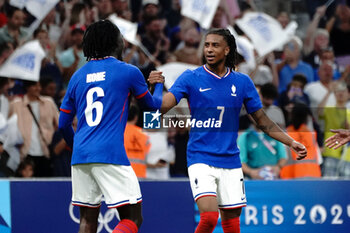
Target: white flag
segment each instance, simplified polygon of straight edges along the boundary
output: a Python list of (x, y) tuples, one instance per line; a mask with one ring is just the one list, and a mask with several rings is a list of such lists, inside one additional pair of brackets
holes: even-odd
[(139, 45), (139, 42), (136, 37), (137, 33), (137, 27), (138, 27), (136, 23), (133, 23), (117, 16), (116, 14), (111, 14), (108, 19), (118, 27), (121, 33), (126, 40), (131, 43), (135, 45)]
[(10, 0), (10, 5), (14, 6), (21, 9), (26, 8), (29, 13), (36, 18), (33, 22), (29, 27), (27, 31), (28, 31), (28, 36), (30, 36), (38, 26), (39, 26), (41, 22), (46, 16), (56, 5), (59, 1), (60, 0)]
[(16, 78), (26, 80), (34, 81), (38, 81), (40, 76), (41, 62), (45, 56), (45, 52), (37, 39), (26, 43), (22, 46), (16, 49), (6, 61), (0, 68), (0, 76), (12, 78)]
[(254, 46), (247, 38), (243, 36), (239, 36), (231, 25), (230, 24), (227, 28), (235, 38), (236, 39), (237, 51), (239, 54), (243, 56), (249, 68), (254, 69), (256, 65), (255, 57), (254, 52)]
[(244, 33), (250, 38), (253, 43), (260, 57), (265, 55), (286, 43), (290, 38), (291, 28), (284, 30), (278, 21), (270, 16), (264, 13), (258, 12), (250, 12), (245, 14), (243, 18), (236, 20), (237, 24)]
[(190, 64), (177, 62), (170, 62), (172, 63), (167, 63), (161, 66), (158, 66), (157, 69), (158, 71), (162, 71), (163, 72), (162, 74), (165, 78), (165, 87), (168, 89), (173, 85), (175, 81), (182, 73), (188, 69), (193, 70), (197, 68), (198, 68), (198, 66)]
[(217, 8), (219, 4), (220, 0), (183, 0), (182, 3), (181, 10), (181, 14), (192, 19), (200, 24), (202, 28), (207, 29), (209, 29), (211, 25), (214, 16)]

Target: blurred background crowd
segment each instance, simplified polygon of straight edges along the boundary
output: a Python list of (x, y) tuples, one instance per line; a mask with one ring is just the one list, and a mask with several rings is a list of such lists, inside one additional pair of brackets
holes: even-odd
[[(283, 29), (292, 21), (296, 21), (298, 25), (296, 32), (287, 43), (262, 57), (256, 53), (255, 66), (251, 68), (242, 54), (237, 57), (237, 70), (250, 76), (259, 91), (266, 114), (296, 140), (304, 144), (309, 152), (306, 160), (296, 162), (294, 153), (280, 143), (261, 133), (242, 109), (238, 142), (244, 174), (248, 179), (264, 179), (325, 178), (350, 179), (350, 147), (345, 146), (336, 150), (323, 148), (324, 139), (331, 135), (330, 129), (349, 128), (350, 84), (350, 1), (340, 0), (331, 1), (319, 0), (221, 0), (212, 21), (211, 28), (225, 28), (230, 24), (240, 36), (244, 36), (244, 32), (235, 22), (249, 12), (264, 12), (278, 21)], [(32, 34), (24, 29), (33, 22), (31, 15), (25, 10), (14, 7), (9, 0), (0, 0), (0, 67), (4, 64), (11, 54), (28, 40), (37, 39), (45, 51), (45, 57), (42, 61), (39, 82), (29, 81), (0, 76), (0, 177), (70, 177), (71, 151), (57, 130), (59, 107), (72, 74), (87, 62), (82, 50), (82, 39), (87, 26), (100, 19), (106, 19), (112, 14), (138, 24), (137, 37), (143, 47), (126, 42), (122, 60), (138, 67), (146, 79), (151, 71), (162, 65), (173, 62), (202, 66), (202, 39), (206, 31), (197, 23), (181, 14), (182, 0), (60, 0), (41, 22)], [(142, 130), (142, 110), (134, 102), (130, 108), (125, 135), (126, 151), (139, 178), (160, 179), (187, 176), (186, 151), (189, 129), (183, 128), (172, 128), (168, 130)], [(234, 6), (234, 12), (230, 11), (228, 5)]]

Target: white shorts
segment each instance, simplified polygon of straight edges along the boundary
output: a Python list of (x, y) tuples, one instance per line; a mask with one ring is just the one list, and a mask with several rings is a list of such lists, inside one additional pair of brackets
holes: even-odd
[(188, 170), (192, 192), (196, 202), (200, 198), (206, 196), (213, 196), (217, 197), (218, 207), (222, 209), (231, 209), (246, 206), (246, 198), (244, 184), (243, 173), (241, 168), (231, 169), (219, 168), (200, 163), (194, 164), (189, 167)]
[(138, 180), (131, 166), (126, 166), (110, 164), (79, 164), (72, 166), (72, 204), (78, 206), (97, 208), (101, 205), (102, 195), (103, 195), (108, 208), (113, 208), (128, 204), (135, 204), (142, 201), (142, 197)]

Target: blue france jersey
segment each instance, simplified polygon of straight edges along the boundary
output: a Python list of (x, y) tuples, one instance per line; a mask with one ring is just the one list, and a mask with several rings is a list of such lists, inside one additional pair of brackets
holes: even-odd
[[(169, 90), (175, 97), (178, 103), (182, 98), (187, 98), (191, 113), (191, 120), (195, 119), (196, 122), (201, 121), (201, 124), (193, 124), (196, 126), (191, 128), (187, 151), (187, 160), (188, 166), (197, 163), (202, 163), (217, 167), (226, 168), (236, 168), (241, 167), (238, 148), (236, 142), (238, 134), (239, 124), (239, 115), (243, 104), (249, 114), (261, 109), (262, 105), (259, 96), (253, 83), (248, 76), (237, 72), (232, 72), (228, 69), (225, 75), (221, 77), (210, 71), (206, 66), (202, 66), (193, 71), (187, 70), (176, 80), (174, 84)], [(219, 128), (211, 127), (218, 121), (222, 123)], [(201, 127), (206, 123), (209, 128)]]
[(72, 165), (86, 163), (103, 163), (125, 165), (130, 165), (124, 146), (124, 132), (128, 114), (129, 99), (130, 93), (140, 99), (149, 91), (142, 74), (137, 68), (133, 66), (120, 61), (112, 57), (101, 60), (94, 60), (90, 61), (75, 73), (70, 80), (67, 91), (60, 109), (64, 112), (72, 114), (76, 114), (78, 121), (77, 129), (75, 133), (74, 140), (72, 160)]

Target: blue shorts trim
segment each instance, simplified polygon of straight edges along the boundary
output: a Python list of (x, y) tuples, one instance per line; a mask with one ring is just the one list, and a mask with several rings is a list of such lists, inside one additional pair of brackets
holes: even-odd
[(200, 198), (200, 197), (207, 196), (216, 196), (216, 192), (203, 192), (198, 194), (193, 198), (196, 200)]
[[(111, 204), (107, 204), (107, 207), (110, 208), (114, 208), (122, 206), (127, 204), (131, 204), (130, 201), (131, 200), (123, 200), (125, 201), (121, 201), (116, 203)], [(138, 198), (137, 199), (137, 203), (141, 202), (142, 201), (142, 197)]]

